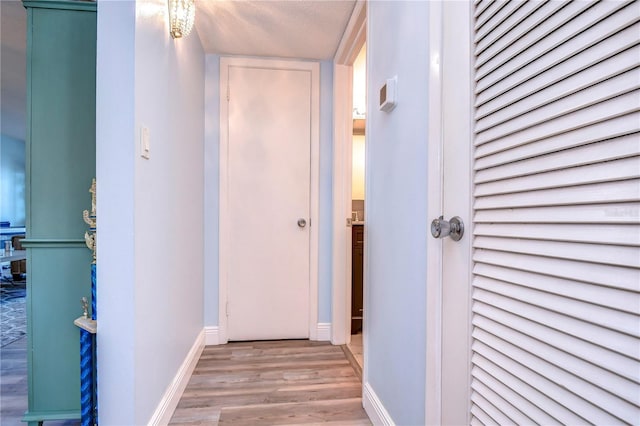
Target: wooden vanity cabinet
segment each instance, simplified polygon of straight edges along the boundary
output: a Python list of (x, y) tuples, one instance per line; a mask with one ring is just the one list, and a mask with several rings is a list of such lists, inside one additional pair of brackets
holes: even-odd
[(363, 260), (364, 238), (364, 227), (362, 224), (352, 225), (352, 275), (351, 320), (351, 334), (356, 334), (362, 331), (363, 317)]

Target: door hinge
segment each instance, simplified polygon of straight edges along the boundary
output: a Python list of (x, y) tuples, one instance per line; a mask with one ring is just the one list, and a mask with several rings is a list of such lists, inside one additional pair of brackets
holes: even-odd
[(352, 227), (352, 223), (353, 219), (351, 218), (346, 218), (346, 226), (348, 227)]
[(227, 88), (227, 92), (226, 97), (227, 95), (227, 101), (231, 100), (230, 99), (230, 87), (228, 84)]
[(229, 314), (229, 303), (227, 300), (225, 307), (225, 311), (226, 311), (225, 313), (228, 318)]

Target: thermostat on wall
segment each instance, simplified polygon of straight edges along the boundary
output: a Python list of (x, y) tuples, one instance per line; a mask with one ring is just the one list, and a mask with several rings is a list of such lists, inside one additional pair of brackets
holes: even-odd
[(396, 105), (396, 90), (397, 76), (390, 79), (387, 79), (385, 84), (380, 88), (379, 95), (379, 109), (382, 111), (388, 112), (392, 110)]

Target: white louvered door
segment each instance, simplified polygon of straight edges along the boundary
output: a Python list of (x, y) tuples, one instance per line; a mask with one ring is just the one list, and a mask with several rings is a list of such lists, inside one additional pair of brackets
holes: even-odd
[(475, 1), (473, 13), (475, 70), (474, 188), (471, 369), (471, 424), (640, 424), (640, 26), (640, 2), (611, 1)]

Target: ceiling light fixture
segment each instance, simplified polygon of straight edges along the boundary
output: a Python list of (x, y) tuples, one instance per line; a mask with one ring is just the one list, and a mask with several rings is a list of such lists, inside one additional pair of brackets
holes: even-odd
[(191, 32), (195, 18), (195, 5), (194, 0), (168, 0), (170, 27), (170, 34), (175, 39), (186, 36)]

